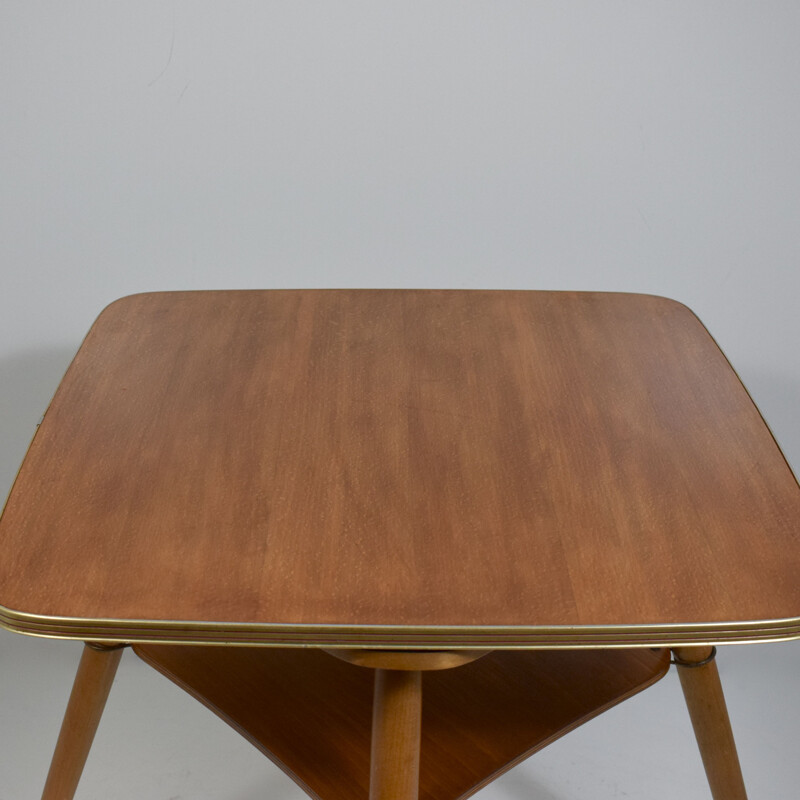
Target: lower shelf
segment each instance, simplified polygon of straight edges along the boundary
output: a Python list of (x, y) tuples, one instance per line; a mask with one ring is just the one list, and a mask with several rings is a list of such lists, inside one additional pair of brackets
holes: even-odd
[[(420, 800), (455, 800), (465, 798), (544, 746), (610, 707), (658, 681), (669, 668), (669, 650), (625, 650), (547, 651), (496, 651), (458, 668), (424, 673), (420, 781)], [(135, 645), (135, 653), (223, 718), (286, 772), (310, 795), (321, 800), (365, 800), (368, 796), (373, 670), (348, 664), (320, 650), (199, 646)]]

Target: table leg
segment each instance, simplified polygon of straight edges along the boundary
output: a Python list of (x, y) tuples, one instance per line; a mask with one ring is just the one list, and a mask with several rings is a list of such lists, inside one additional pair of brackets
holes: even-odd
[(107, 699), (122, 653), (122, 646), (117, 645), (107, 646), (87, 643), (84, 647), (42, 796), (42, 800), (72, 800), (74, 795)]
[(713, 798), (717, 800), (747, 800), (744, 784), (737, 753), (712, 647), (673, 647), (683, 691)]
[(409, 670), (375, 669), (371, 749), (370, 783), (369, 800), (417, 800), (419, 791), (419, 768), (420, 760), (422, 683), (420, 670)]

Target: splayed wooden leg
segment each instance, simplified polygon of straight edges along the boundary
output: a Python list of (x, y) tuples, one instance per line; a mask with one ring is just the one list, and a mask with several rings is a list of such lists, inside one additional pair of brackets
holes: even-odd
[(678, 647), (673, 650), (684, 695), (712, 794), (713, 800), (747, 800), (742, 774), (717, 668), (713, 648), (706, 646), (696, 647)]
[(42, 800), (72, 800), (80, 778), (112, 684), (122, 653), (121, 647), (85, 644), (42, 796)]

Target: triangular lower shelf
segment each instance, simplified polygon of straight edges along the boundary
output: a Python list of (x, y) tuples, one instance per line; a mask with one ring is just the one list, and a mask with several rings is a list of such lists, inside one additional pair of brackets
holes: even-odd
[[(424, 673), (420, 781), (420, 800), (458, 800), (466, 797), (547, 744), (615, 704), (656, 682), (669, 668), (668, 650), (611, 650), (561, 651), (496, 651), (458, 668)], [(152, 645), (135, 645), (137, 654), (214, 711), (269, 757), (313, 797), (323, 800), (366, 800), (368, 796), (373, 670), (346, 663), (320, 650)]]

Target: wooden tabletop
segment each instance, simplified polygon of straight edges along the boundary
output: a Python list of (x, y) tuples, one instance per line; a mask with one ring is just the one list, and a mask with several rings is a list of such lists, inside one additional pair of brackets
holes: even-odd
[(153, 293), (122, 298), (102, 312), (69, 369), (32, 443), (0, 522), (0, 624), (22, 632), (93, 639), (385, 647), (558, 647), (740, 641), (800, 637), (800, 488), (752, 401), (707, 331), (687, 307), (665, 298), (631, 294), (509, 291), (302, 290)]

